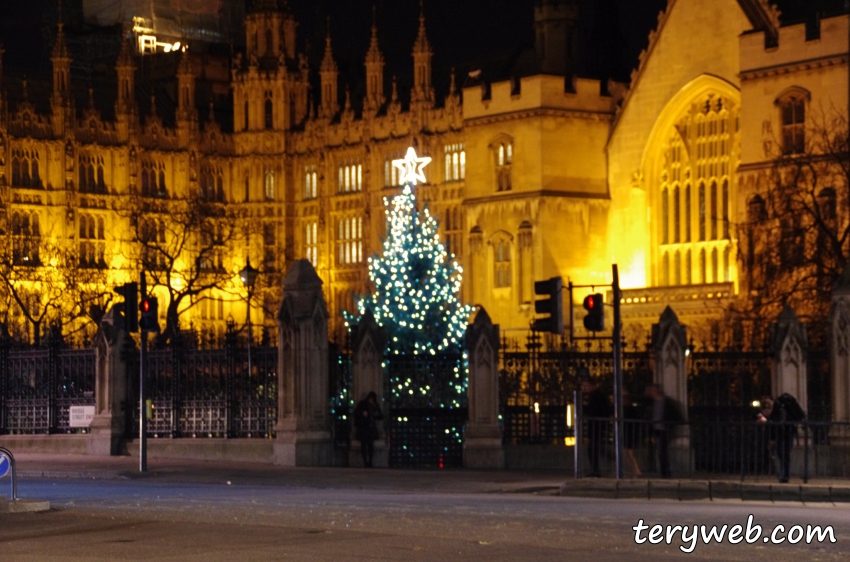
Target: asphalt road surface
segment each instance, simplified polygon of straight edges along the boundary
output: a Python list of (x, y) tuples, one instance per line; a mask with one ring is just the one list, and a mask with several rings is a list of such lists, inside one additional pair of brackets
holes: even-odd
[[(691, 502), (565, 498), (538, 493), (468, 493), (395, 489), (379, 486), (294, 486), (283, 483), (194, 482), (143, 480), (79, 480), (60, 479), (22, 481), (20, 496), (51, 500), (54, 510), (39, 514), (0, 515), (0, 561), (110, 561), (133, 560), (170, 561), (454, 561), (467, 560), (535, 562), (539, 561), (622, 562), (685, 560), (772, 561), (834, 561), (850, 559), (850, 506), (695, 501)], [(769, 531), (776, 525), (832, 525), (836, 542), (785, 544), (697, 544), (690, 555), (680, 551), (680, 538), (669, 544), (635, 544), (633, 528), (641, 518), (648, 525), (744, 525), (749, 515)], [(383, 479), (382, 471), (376, 470), (368, 478)], [(5, 491), (9, 480), (3, 480), (0, 492)]]

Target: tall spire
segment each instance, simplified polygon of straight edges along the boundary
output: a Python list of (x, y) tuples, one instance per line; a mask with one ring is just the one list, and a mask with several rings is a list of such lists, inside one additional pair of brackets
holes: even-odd
[(320, 68), (321, 92), (321, 103), (320, 116), (324, 118), (331, 118), (337, 113), (338, 107), (338, 95), (337, 91), (338, 69), (333, 57), (333, 53), (331, 43), (329, 17), (328, 20), (325, 53)]
[(135, 100), (134, 96), (135, 88), (134, 82), (135, 62), (129, 37), (125, 36), (116, 63), (116, 72), (118, 80), (118, 96), (116, 104), (116, 112), (119, 114), (132, 112), (135, 105)]
[(373, 19), (371, 31), (371, 38), (370, 45), (365, 58), (366, 76), (366, 98), (364, 101), (364, 109), (373, 112), (380, 108), (384, 104), (383, 76), (384, 60), (378, 42), (375, 7), (373, 4)]
[(411, 95), (411, 101), (415, 104), (433, 104), (434, 98), (433, 89), (431, 85), (431, 59), (433, 54), (427, 38), (423, 5), (421, 0), (420, 1), (419, 30), (413, 48), (414, 70), (414, 86)]

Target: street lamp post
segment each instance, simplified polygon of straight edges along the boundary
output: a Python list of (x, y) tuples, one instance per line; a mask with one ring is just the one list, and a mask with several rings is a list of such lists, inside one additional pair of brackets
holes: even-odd
[(239, 273), (240, 278), (248, 293), (247, 302), (246, 321), (248, 332), (248, 376), (250, 377), (252, 373), (251, 346), (252, 334), (251, 311), (251, 300), (254, 284), (260, 271), (250, 265), (250, 258), (246, 258), (246, 265)]

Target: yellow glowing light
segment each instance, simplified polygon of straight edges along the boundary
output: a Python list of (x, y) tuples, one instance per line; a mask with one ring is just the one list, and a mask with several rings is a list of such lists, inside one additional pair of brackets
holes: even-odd
[(575, 437), (566, 437), (565, 436), (564, 441), (565, 446), (575, 446)]
[(567, 427), (572, 427), (573, 423), (572, 414), (572, 406), (571, 404), (567, 404), (566, 411), (566, 421)]
[(535, 402), (534, 405), (534, 412), (537, 414), (539, 414), (540, 410), (539, 407), (539, 403)]

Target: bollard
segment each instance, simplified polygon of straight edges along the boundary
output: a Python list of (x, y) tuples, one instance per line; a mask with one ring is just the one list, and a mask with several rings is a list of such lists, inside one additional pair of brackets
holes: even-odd
[(17, 492), (16, 469), (14, 457), (10, 451), (6, 448), (0, 447), (0, 453), (2, 453), (8, 457), (10, 465), (11, 489), (11, 500), (16, 502), (17, 498)]

